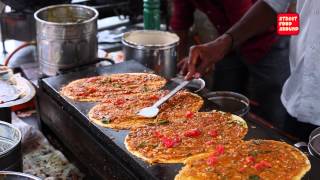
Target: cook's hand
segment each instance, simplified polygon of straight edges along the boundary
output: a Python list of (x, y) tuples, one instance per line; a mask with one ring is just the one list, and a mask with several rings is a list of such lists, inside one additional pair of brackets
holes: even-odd
[(193, 46), (190, 49), (187, 64), (188, 65), (183, 67), (186, 69), (182, 69), (182, 73), (188, 71), (187, 75), (186, 75), (185, 79), (189, 80), (193, 78), (197, 78), (204, 74), (209, 72), (213, 68), (214, 64), (221, 60), (228, 52), (231, 48), (232, 44), (232, 38), (229, 34), (224, 34), (215, 40), (211, 42), (205, 44)]
[(186, 57), (182, 59), (178, 62), (177, 66), (177, 70), (179, 71), (179, 74), (184, 75), (186, 75), (188, 71), (188, 57)]

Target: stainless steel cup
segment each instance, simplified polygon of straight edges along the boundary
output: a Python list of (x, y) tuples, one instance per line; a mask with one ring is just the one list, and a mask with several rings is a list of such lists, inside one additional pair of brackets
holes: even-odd
[(68, 69), (92, 62), (97, 56), (97, 22), (98, 12), (94, 9), (87, 6), (66, 4), (64, 5), (56, 5), (43, 8), (35, 12), (34, 16), (36, 20), (37, 44), (38, 57), (40, 65), (40, 71), (46, 75), (51, 76), (56, 75), (61, 70)]
[(122, 43), (124, 44), (123, 49), (125, 56), (125, 60), (130, 60), (134, 59), (147, 67), (153, 70), (157, 73), (167, 78), (171, 78), (176, 76), (177, 72), (177, 54), (176, 49), (179, 42), (179, 37), (175, 34), (169, 32), (152, 30), (138, 30), (125, 33), (122, 38)]

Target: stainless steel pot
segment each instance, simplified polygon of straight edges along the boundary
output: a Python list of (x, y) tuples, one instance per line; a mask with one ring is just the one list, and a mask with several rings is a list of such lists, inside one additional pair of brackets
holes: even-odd
[(152, 30), (138, 30), (125, 33), (122, 38), (123, 48), (126, 60), (134, 59), (147, 67), (154, 70), (157, 73), (167, 78), (171, 78), (176, 76), (177, 72), (176, 67), (177, 61), (177, 57), (176, 48), (179, 42), (179, 37), (175, 34), (168, 32)]
[(42, 180), (39, 178), (28, 174), (16, 172), (10, 171), (0, 171), (0, 179), (3, 180)]
[(37, 43), (38, 57), (40, 65), (40, 71), (48, 76), (52, 76), (57, 74), (59, 70), (68, 69), (92, 62), (97, 56), (97, 22), (98, 12), (94, 9), (87, 6), (79, 5), (69, 5), (56, 5), (43, 8), (35, 12), (34, 16), (36, 20)]
[(1, 170), (10, 171), (22, 171), (22, 162), (21, 143), (21, 132), (11, 124), (1, 121), (0, 122), (0, 172)]

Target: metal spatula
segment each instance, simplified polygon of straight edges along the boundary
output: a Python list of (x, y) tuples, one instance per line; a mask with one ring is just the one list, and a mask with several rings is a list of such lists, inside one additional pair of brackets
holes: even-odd
[(169, 93), (165, 96), (160, 99), (155, 103), (152, 106), (141, 109), (138, 113), (138, 115), (148, 118), (152, 118), (156, 116), (159, 112), (159, 108), (158, 107), (165, 102), (174, 95), (180, 90), (184, 88), (185, 86), (189, 84), (190, 81), (183, 81)]

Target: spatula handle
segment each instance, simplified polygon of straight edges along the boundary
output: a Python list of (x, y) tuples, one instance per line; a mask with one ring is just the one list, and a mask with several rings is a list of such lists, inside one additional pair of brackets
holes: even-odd
[(158, 100), (153, 106), (154, 107), (158, 107), (165, 102), (179, 91), (185, 87), (190, 81), (184, 81), (175, 88), (171, 91), (165, 96)]

